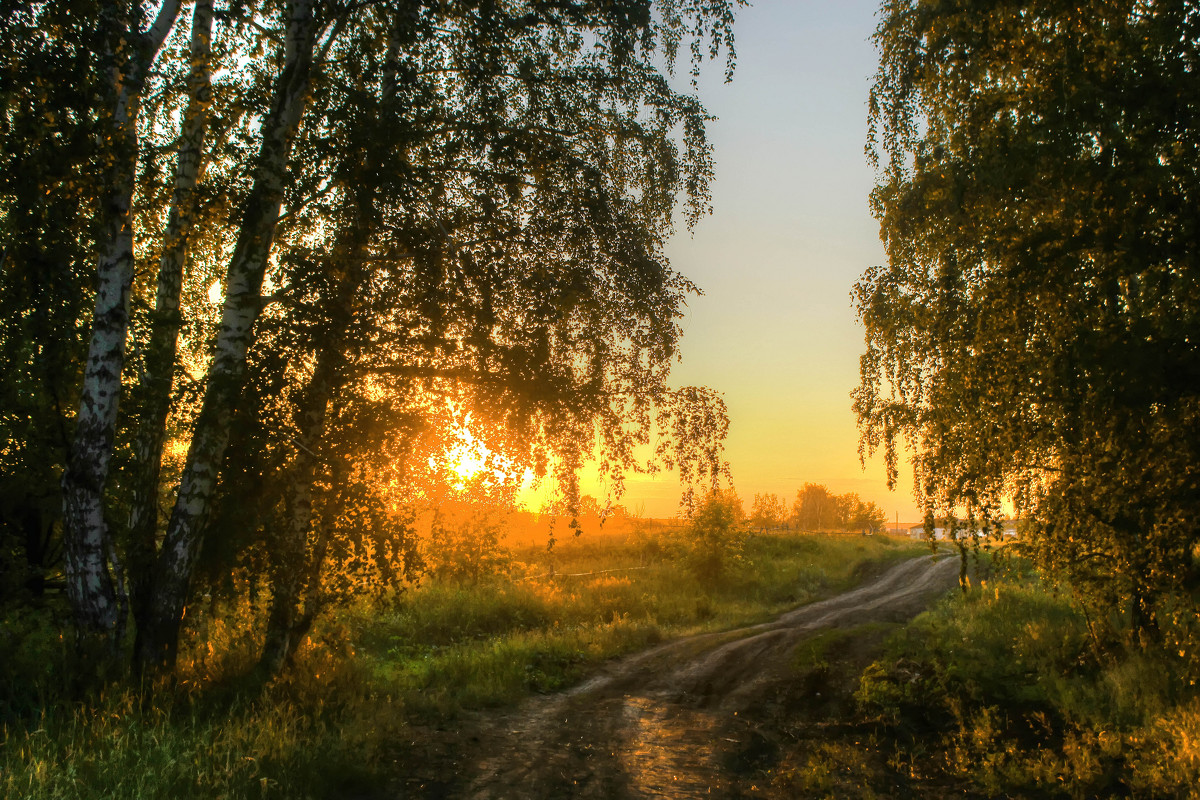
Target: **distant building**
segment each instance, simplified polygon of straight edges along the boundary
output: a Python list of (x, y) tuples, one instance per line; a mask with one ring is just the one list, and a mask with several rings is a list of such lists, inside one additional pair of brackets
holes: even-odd
[[(1000, 521), (1000, 536), (1004, 539), (1016, 538), (1018, 534), (1018, 519), (1005, 519)], [(923, 523), (909, 527), (909, 537), (916, 539), (925, 538), (925, 529)], [(949, 526), (938, 526), (933, 529), (933, 539), (939, 541), (947, 539), (949, 534)], [(964, 530), (967, 523), (959, 521), (959, 529)]]
[[(925, 533), (925, 529), (923, 525), (914, 525), (909, 530), (909, 534), (911, 538), (918, 539), (926, 538)], [(947, 535), (947, 529), (943, 527), (935, 527), (933, 531), (933, 538), (938, 541), (946, 539)]]

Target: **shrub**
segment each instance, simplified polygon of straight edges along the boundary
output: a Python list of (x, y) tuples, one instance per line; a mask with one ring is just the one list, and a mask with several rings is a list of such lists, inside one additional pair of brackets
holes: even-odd
[(740, 561), (744, 545), (744, 533), (740, 527), (742, 516), (741, 502), (733, 492), (713, 492), (701, 504), (692, 517), (686, 533), (686, 562), (693, 575), (704, 584), (720, 581), (734, 564)]
[(480, 504), (449, 504), (437, 511), (431, 526), (431, 534), (424, 558), (427, 570), (439, 579), (474, 584), (503, 572), (510, 564), (509, 553), (503, 545), (504, 534), (511, 512), (499, 507)]

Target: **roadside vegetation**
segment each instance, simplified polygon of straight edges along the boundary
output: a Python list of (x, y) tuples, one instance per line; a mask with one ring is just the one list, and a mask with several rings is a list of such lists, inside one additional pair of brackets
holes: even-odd
[[(853, 798), (895, 794), (926, 797), (1196, 798), (1200, 789), (1200, 617), (1186, 603), (1160, 618), (1159, 637), (1153, 643), (1132, 638), (1128, 618), (1098, 619), (1069, 587), (1044, 580), (1024, 559), (985, 559), (967, 591), (953, 593), (899, 630), (861, 629), (816, 637), (797, 650), (793, 665), (798, 683), (817, 685), (829, 707), (801, 720), (794, 716), (778, 725), (777, 737), (788, 742), (761, 777), (777, 796)], [(847, 641), (878, 641), (873, 659), (850, 665)], [(839, 673), (859, 676), (841, 681)]]
[(982, 796), (1196, 796), (1200, 765), (1197, 649), (1200, 645), (1200, 398), (1196, 341), (1200, 325), (1196, 227), (1188, 222), (1200, 191), (1194, 158), (1200, 138), (1195, 72), (1197, 3), (1147, 4), (1131, 0), (1091, 5), (1083, 16), (1073, 4), (897, 1), (882, 4), (874, 40), (881, 60), (870, 95), (869, 147), (878, 177), (871, 198), (888, 262), (865, 271), (854, 292), (866, 342), (854, 401), (864, 453), (882, 452), (892, 481), (907, 449), (928, 530), (937, 518), (963, 521), (948, 533), (965, 551), (976, 534), (991, 534), (1013, 513), (1022, 520), (1023, 552), (1037, 572), (1020, 567), (917, 620), (864, 677), (859, 697), (878, 721), (895, 772), (971, 784)]
[(1064, 587), (1045, 582), (1022, 561), (1015, 561), (970, 591), (951, 597), (910, 624), (889, 643), (886, 656), (863, 672), (857, 697), (863, 711), (878, 725), (878, 740), (886, 743), (890, 765), (916, 779), (961, 781), (987, 796), (1056, 797), (1200, 797), (1200, 616), (1186, 603), (1161, 616), (1155, 642), (1134, 641), (1128, 619), (1098, 619)]
[(914, 544), (893, 538), (749, 532), (725, 500), (704, 505), (691, 525), (637, 520), (619, 530), (565, 538), (549, 550), (543, 542), (506, 545), (502, 536), (479, 572), (425, 576), (398, 592), (361, 599), (318, 621), (289, 671), (264, 683), (252, 677), (266, 627), (270, 597), (250, 585), (235, 586), (228, 596), (209, 596), (186, 621), (175, 685), (139, 686), (116, 682), (92, 690), (71, 682), (79, 672), (60, 614), (14, 615), (2, 620), (3, 648), (14, 657), (0, 662), (3, 697), (0, 766), (2, 797), (317, 797), (378, 786), (382, 775), (405, 769), (391, 762), (392, 746), (414, 726), (452, 726), (463, 711), (509, 705), (530, 694), (566, 688), (603, 660), (687, 633), (745, 624), (847, 587), (873, 565), (920, 552)]

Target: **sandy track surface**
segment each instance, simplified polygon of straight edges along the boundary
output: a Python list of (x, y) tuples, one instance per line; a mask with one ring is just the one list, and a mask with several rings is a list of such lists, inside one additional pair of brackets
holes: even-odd
[(957, 558), (928, 556), (903, 561), (851, 591), (789, 611), (771, 622), (734, 630), (679, 639), (609, 664), (595, 677), (567, 692), (532, 699), (507, 716), (496, 718), (479, 733), (475, 777), (467, 779), (460, 796), (471, 798), (609, 798), (742, 796), (730, 763), (753, 754), (758, 734), (753, 720), (755, 703), (782, 684), (796, 681), (790, 666), (795, 645), (821, 631), (908, 620), (956, 584)]

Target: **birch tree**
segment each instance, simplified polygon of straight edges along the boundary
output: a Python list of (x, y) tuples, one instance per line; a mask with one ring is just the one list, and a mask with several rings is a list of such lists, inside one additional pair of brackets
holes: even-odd
[(1132, 0), (1079, 5), (1062, 2), (886, 2), (876, 36), (882, 60), (869, 103), (880, 178), (872, 198), (889, 262), (866, 272), (854, 292), (867, 340), (855, 402), (865, 451), (884, 450), (894, 479), (897, 439), (912, 447), (917, 490), (929, 517), (965, 518), (971, 530), (994, 529), (1008, 502), (1023, 516), (1037, 561), (1107, 610), (1121, 609), (1136, 632), (1152, 632), (1157, 598), (1194, 590), (1198, 579), (1198, 410), (1200, 312), (1195, 216), (1199, 97), (1194, 76), (1200, 53), (1200, 10), (1194, 2), (1143, 3)]
[[(322, 539), (314, 524), (355, 491), (357, 451), (327, 434), (364, 430), (344, 409), (369, 416), (393, 408), (392, 448), (432, 396), (461, 396), (496, 433), (494, 444), (557, 476), (575, 497), (574, 470), (593, 449), (616, 482), (629, 470), (677, 465), (690, 484), (718, 477), (725, 408), (712, 390), (669, 387), (681, 305), (694, 286), (668, 265), (661, 251), (681, 196), (689, 223), (706, 213), (711, 163), (702, 105), (659, 70), (685, 48), (694, 73), (704, 59), (729, 50), (734, 2), (439, 3), (305, 0), (187, 4), (191, 26), (176, 25), (184, 4), (164, 1), (149, 15), (143, 2), (97, 4), (90, 25), (65, 25), (54, 4), (34, 4), (18, 13), (28, 37), (42, 26), (82, 54), (74, 65), (101, 93), (81, 91), (67, 122), (101, 136), (68, 171), (95, 218), (58, 232), (97, 264), (95, 291), (81, 284), (79, 263), (70, 266), (71, 326), (85, 325), (88, 354), (79, 375), (62, 379), (79, 411), (50, 414), (71, 440), (62, 483), (67, 586), (80, 629), (119, 646), (131, 596), (139, 663), (170, 668), (206, 536), (216, 552), (237, 533), (212, 527), (214, 509), (241, 490), (221, 474), (240, 463), (255, 425), (269, 444), (262, 485), (288, 510), (288, 524), (277, 527), (278, 632), (299, 631), (309, 611), (298, 604), (320, 570)], [(46, 95), (6, 89), (7, 125), (46, 114)], [(18, 193), (3, 206), (6, 233), (34, 232), (33, 197)], [(269, 421), (248, 405), (247, 381), (278, 386)], [(3, 342), (14, 363), (31, 360), (21, 339), (47, 330), (22, 321)], [(666, 432), (649, 465), (634, 457), (654, 426)], [(295, 587), (284, 585), (297, 553), (308, 559)], [(63, 358), (79, 359), (80, 344), (64, 335)], [(27, 47), (10, 62), (23, 68), (39, 57)], [(203, 306), (207, 292), (221, 295), (219, 312)], [(289, 632), (275, 652), (287, 654), (296, 638)], [(26, 247), (14, 263), (31, 264)]]
[[(613, 65), (613, 53), (581, 56), (583, 38), (562, 23), (522, 32), (509, 40), (474, 40), (484, 21), (469, 18), (438, 23), (444, 35), (433, 47), (410, 44), (382, 62), (377, 115), (355, 114), (354, 128), (323, 133), (343, 142), (361, 140), (350, 163), (335, 171), (335, 188), (300, 228), (308, 229), (319, 219), (347, 217), (326, 261), (315, 253), (295, 265), (290, 301), (307, 323), (313, 338), (281, 333), (300, 352), (312, 349), (315, 366), (296, 402), (291, 483), (286, 490), (288, 514), (271, 540), (280, 554), (265, 663), (272, 671), (281, 665), (312, 617), (327, 531), (311, 529), (314, 477), (328, 402), (349, 385), (387, 391), (414, 414), (443, 395), (468, 404), (474, 416), (502, 435), (490, 445), (521, 463), (579, 463), (597, 431), (603, 438), (600, 453), (617, 479), (633, 466), (632, 449), (649, 441), (652, 405), (667, 444), (656, 456), (682, 469), (689, 483), (708, 486), (724, 469), (718, 452), (727, 423), (721, 401), (705, 390), (670, 391), (664, 382), (678, 336), (677, 309), (691, 285), (670, 272), (661, 253), (677, 191), (692, 192), (699, 203), (711, 168), (699, 132), (703, 112), (693, 99), (669, 91), (655, 73)], [(690, 128), (683, 162), (667, 139), (679, 121)], [(438, 74), (436, 86), (413, 81), (393, 88), (395, 74)], [(407, 158), (390, 164), (373, 153), (407, 144)], [(502, 53), (485, 74), (479, 47)], [(536, 56), (516, 80), (511, 65)], [(302, 589), (311, 599), (302, 613), (298, 604)], [(367, 271), (365, 261), (391, 266)], [(559, 471), (570, 487), (573, 472)]]
[(66, 587), (80, 627), (85, 630), (111, 634), (121, 622), (122, 609), (107, 569), (114, 552), (105, 517), (104, 495), (115, 432), (128, 325), (128, 304), (134, 266), (132, 208), (138, 151), (137, 121), (146, 75), (181, 9), (178, 0), (164, 0), (152, 22), (144, 20), (141, 2), (101, 4), (98, 20), (104, 51), (98, 55), (109, 77), (106, 107), (99, 109), (104, 116), (103, 187), (99, 195), (95, 307), (71, 454), (63, 480)]
[(152, 591), (145, 618), (138, 630), (137, 656), (143, 663), (174, 663), (178, 633), (192, 573), (202, 541), (204, 523), (211, 508), (228, 439), (230, 422), (240, 390), (254, 325), (262, 308), (262, 287), (281, 209), (290, 181), (288, 157), (310, 93), (315, 45), (324, 26), (315, 17), (314, 0), (297, 0), (287, 6), (282, 67), (276, 79), (268, 115), (263, 122), (252, 188), (244, 203), (237, 242), (229, 263), (221, 321), (206, 379), (205, 397), (191, 436), (186, 464), (156, 566)]
[(171, 201), (158, 270), (154, 307), (142, 370), (133, 399), (138, 415), (134, 437), (127, 543), (134, 619), (140, 629), (147, 617), (157, 545), (159, 488), (163, 448), (175, 374), (179, 336), (182, 324), (181, 301), (185, 267), (197, 212), (197, 188), (205, 158), (204, 144), (212, 98), (211, 81), (211, 45), (213, 10), (211, 0), (198, 0), (193, 9), (188, 56), (190, 67), (187, 86), (188, 100), (181, 123)]

